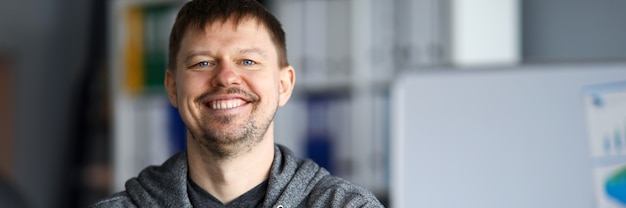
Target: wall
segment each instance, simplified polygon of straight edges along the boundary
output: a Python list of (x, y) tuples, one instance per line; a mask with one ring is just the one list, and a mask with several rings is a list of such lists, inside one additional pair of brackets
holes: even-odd
[(626, 29), (623, 22), (626, 17), (626, 1), (619, 0), (588, 1), (584, 0), (523, 0), (522, 4), (523, 18), (522, 17), (523, 57), (526, 62), (557, 61), (599, 61), (619, 59), (623, 60), (626, 56), (626, 42), (624, 38), (626, 34)]
[(63, 200), (65, 192), (67, 173), (69, 162), (67, 158), (70, 142), (74, 115), (73, 108), (78, 80), (83, 65), (87, 33), (86, 26), (90, 1), (74, 0), (23, 0), (19, 1), (0, 1), (0, 49), (9, 54), (13, 61), (15, 117), (15, 136), (14, 175), (13, 182), (31, 207), (67, 207)]

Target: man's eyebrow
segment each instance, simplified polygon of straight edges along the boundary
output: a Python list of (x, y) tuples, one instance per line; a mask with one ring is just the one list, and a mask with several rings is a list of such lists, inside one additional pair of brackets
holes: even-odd
[(264, 57), (267, 57), (267, 52), (259, 48), (245, 48), (243, 49), (239, 49), (239, 53), (242, 54), (246, 54), (255, 53)]
[(206, 50), (201, 50), (197, 51), (191, 51), (187, 52), (184, 58), (185, 63), (189, 62), (193, 57), (203, 55), (211, 55), (212, 53), (210, 51)]

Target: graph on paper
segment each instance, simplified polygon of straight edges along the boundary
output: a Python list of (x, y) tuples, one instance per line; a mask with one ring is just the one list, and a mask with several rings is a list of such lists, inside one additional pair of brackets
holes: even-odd
[(626, 82), (586, 87), (585, 91), (584, 102), (587, 116), (588, 134), (591, 156), (593, 165), (592, 168), (596, 202), (597, 208), (626, 208)]

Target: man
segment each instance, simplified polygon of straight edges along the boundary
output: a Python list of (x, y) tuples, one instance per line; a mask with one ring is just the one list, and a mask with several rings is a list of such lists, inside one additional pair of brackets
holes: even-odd
[(365, 189), (342, 179), (333, 176), (310, 160), (299, 160), (285, 147), (274, 144), (273, 119), (278, 107), (285, 105), (290, 97), (295, 83), (295, 70), (286, 62), (285, 35), (278, 21), (255, 0), (199, 0), (188, 2), (179, 12), (170, 37), (169, 61), (165, 76), (165, 84), (171, 104), (177, 108), (188, 129), (187, 134), (188, 147), (186, 152), (179, 153), (166, 161), (162, 166), (145, 168), (137, 177), (127, 181), (125, 191), (113, 195), (95, 204), (94, 207), (287, 207), (383, 207), (373, 194)]

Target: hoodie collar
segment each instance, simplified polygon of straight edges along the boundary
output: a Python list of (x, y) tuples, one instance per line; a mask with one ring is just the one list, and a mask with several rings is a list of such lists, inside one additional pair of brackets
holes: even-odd
[[(187, 191), (188, 177), (188, 171), (187, 152), (183, 151), (174, 155), (160, 166), (150, 166), (141, 171), (138, 177), (130, 179), (126, 183), (126, 189), (130, 196), (137, 205), (141, 207), (171, 207), (192, 208)], [(275, 145), (275, 153), (268, 182), (268, 186), (263, 207), (295, 207), (303, 203), (315, 186), (321, 179), (329, 174), (325, 169), (321, 168), (311, 160), (301, 160), (295, 157), (292, 151), (281, 145)]]

